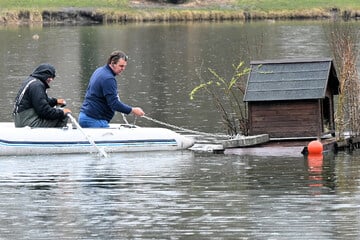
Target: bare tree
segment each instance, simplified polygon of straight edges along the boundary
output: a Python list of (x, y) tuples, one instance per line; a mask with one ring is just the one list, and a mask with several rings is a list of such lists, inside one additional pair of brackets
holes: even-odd
[(357, 68), (357, 61), (358, 51), (356, 42), (358, 38), (357, 30), (352, 22), (340, 22), (339, 20), (335, 20), (326, 28), (326, 31), (331, 49), (334, 56), (336, 68), (339, 75), (339, 79), (340, 83), (335, 122), (336, 124), (339, 139), (343, 139), (345, 131), (348, 131), (351, 136), (359, 136), (360, 132), (360, 89), (359, 78)]

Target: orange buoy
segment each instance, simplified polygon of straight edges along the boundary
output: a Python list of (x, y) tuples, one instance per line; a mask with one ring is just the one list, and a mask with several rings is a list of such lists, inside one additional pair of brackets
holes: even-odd
[(317, 140), (314, 140), (309, 143), (307, 147), (309, 155), (310, 154), (322, 154), (323, 150), (323, 146), (321, 142)]

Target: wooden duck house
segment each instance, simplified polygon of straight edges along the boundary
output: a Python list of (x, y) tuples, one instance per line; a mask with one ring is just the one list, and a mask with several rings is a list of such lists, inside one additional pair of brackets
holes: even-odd
[(249, 131), (249, 135), (268, 134), (270, 138), (313, 138), (320, 137), (326, 133), (330, 133), (334, 134), (335, 130), (334, 111), (334, 96), (339, 94), (339, 82), (332, 59), (325, 58), (323, 59), (300, 59), (284, 60), (252, 61), (250, 64), (251, 69), (248, 80), (244, 97), (244, 101), (248, 104)]

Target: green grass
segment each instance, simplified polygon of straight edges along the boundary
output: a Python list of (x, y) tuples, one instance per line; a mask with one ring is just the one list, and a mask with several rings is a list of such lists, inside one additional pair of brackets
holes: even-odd
[[(239, 9), (268, 11), (291, 10), (302, 10), (318, 8), (327, 9), (335, 7), (343, 9), (360, 9), (360, 0), (235, 0), (235, 6)], [(128, 7), (129, 1), (131, 0), (0, 0), (0, 9), (41, 9), (48, 8), (71, 7), (78, 7), (82, 8), (86, 7), (93, 8), (109, 8), (120, 9)]]
[(334, 7), (342, 9), (360, 9), (360, 0), (237, 0), (236, 3), (237, 6), (242, 9), (253, 10), (272, 11), (285, 10), (302, 10), (315, 9), (319, 8), (324, 9), (334, 8)]
[(0, 9), (39, 9), (49, 8), (70, 7), (76, 7), (83, 8), (87, 7), (92, 8), (124, 8), (128, 6), (128, 0), (0, 0)]

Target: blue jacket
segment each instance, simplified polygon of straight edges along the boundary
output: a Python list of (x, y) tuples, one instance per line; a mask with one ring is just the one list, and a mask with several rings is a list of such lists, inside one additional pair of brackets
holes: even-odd
[(112, 70), (108, 65), (104, 65), (104, 66), (97, 68), (92, 75), (90, 79), (89, 83), (82, 106), (80, 111), (84, 113), (90, 117), (101, 120), (106, 120), (110, 122), (114, 115), (116, 111), (121, 112), (127, 114), (131, 113), (132, 109), (131, 107), (121, 102), (118, 95), (117, 82), (115, 76), (116, 76)]

